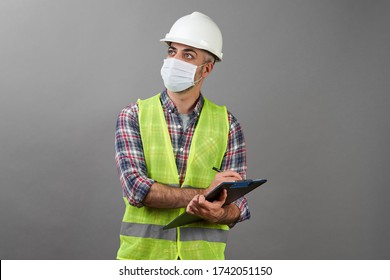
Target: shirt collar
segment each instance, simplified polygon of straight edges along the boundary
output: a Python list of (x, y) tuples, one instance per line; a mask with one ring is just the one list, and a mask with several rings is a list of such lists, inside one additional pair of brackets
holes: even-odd
[[(161, 102), (164, 110), (166, 110), (169, 112), (177, 113), (177, 109), (175, 105), (169, 97), (165, 89), (161, 94), (160, 97)], [(193, 116), (194, 114), (198, 117), (202, 109), (204, 102), (204, 98), (202, 94), (200, 94), (200, 96), (197, 101), (197, 102), (193, 111), (190, 115)]]

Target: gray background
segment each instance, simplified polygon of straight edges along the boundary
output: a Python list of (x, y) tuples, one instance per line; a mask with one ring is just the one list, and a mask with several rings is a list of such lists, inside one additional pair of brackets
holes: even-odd
[(212, 1), (159, 1), (1, 0), (0, 5), (0, 226), (0, 259), (114, 259), (119, 242), (118, 236), (123, 210), (121, 188), (114, 161), (114, 134), (116, 118), (121, 108), (140, 97), (146, 98), (160, 91), (163, 87), (159, 72), (167, 50), (158, 40), (163, 37), (177, 18), (197, 10), (210, 15), (221, 28), (224, 36), (224, 61), (217, 66), (204, 85), (204, 94), (217, 103), (226, 104), (239, 119), (245, 132), (248, 150), (248, 178), (268, 178), (269, 183), (249, 196), (252, 219), (232, 229), (226, 256), (230, 259), (390, 259), (389, 221), (390, 141), (389, 113), (390, 59), (390, 1), (322, 0)]

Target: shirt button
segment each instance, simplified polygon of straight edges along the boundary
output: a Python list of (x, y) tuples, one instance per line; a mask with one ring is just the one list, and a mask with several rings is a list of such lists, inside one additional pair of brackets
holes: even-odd
[(180, 148), (181, 153), (184, 149), (185, 148)]
[(176, 127), (180, 129), (181, 127), (181, 125), (179, 125)]

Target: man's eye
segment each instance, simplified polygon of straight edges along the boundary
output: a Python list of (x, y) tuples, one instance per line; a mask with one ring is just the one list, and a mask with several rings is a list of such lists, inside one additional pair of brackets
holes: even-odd
[(174, 55), (175, 54), (173, 50), (168, 50), (168, 55)]
[(194, 58), (192, 54), (185, 54), (185, 58), (190, 59)]

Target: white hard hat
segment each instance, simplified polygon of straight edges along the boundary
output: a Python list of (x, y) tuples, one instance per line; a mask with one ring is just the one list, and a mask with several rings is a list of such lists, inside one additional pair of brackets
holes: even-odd
[(208, 51), (216, 56), (219, 62), (223, 57), (222, 48), (223, 43), (221, 31), (214, 21), (209, 17), (199, 12), (193, 12), (192, 14), (181, 17), (174, 23), (170, 30), (163, 39), (159, 40), (167, 43), (174, 42), (183, 44)]

